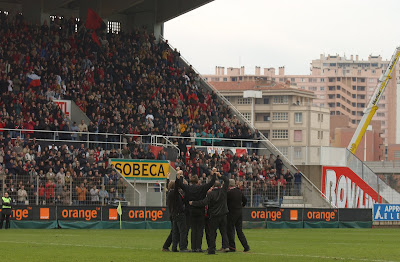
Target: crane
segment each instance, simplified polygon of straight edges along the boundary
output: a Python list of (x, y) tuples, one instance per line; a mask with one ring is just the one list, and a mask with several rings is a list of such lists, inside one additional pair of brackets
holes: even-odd
[(366, 130), (378, 108), (378, 104), (386, 87), (388, 83), (391, 78), (392, 73), (395, 69), (395, 67), (400, 55), (400, 46), (396, 48), (396, 49), (384, 73), (379, 78), (377, 87), (376, 87), (375, 91), (370, 100), (367, 107), (363, 111), (364, 114), (347, 148), (354, 154), (355, 154), (361, 140), (364, 135)]

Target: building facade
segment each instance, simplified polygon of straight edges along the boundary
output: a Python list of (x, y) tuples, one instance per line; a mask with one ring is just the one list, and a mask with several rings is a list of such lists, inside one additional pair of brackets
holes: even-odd
[[(315, 95), (312, 105), (323, 108), (329, 108), (331, 116), (339, 116), (344, 115), (349, 117), (349, 128), (356, 128), (363, 115), (363, 111), (367, 105), (377, 86), (379, 78), (386, 68), (389, 62), (384, 60), (379, 56), (369, 56), (367, 60), (360, 60), (358, 56), (348, 58), (336, 55), (321, 55), (319, 59), (312, 60), (311, 65), (311, 75), (286, 75), (284, 67), (279, 67), (278, 72), (273, 68), (264, 68), (262, 73), (261, 67), (255, 67), (255, 75), (245, 75), (245, 67), (237, 68), (227, 68), (226, 72), (224, 67), (216, 67), (216, 75), (204, 75), (205, 79), (210, 82), (218, 82), (261, 81), (270, 81), (278, 83), (285, 83), (302, 90), (312, 91)], [(373, 119), (380, 121), (382, 130), (375, 131), (380, 133), (383, 140), (382, 151), (387, 151), (388, 145), (395, 144), (400, 140), (400, 131), (396, 128), (399, 111), (398, 108), (397, 86), (395, 81), (398, 70), (393, 72), (392, 78), (389, 82), (384, 94), (381, 99), (378, 106), (379, 108)], [(331, 130), (331, 140), (335, 139), (334, 135), (336, 127), (334, 124), (330, 126)]]
[[(315, 96), (312, 92), (295, 88), (291, 88), (287, 85), (268, 81), (246, 81), (244, 82), (210, 82), (217, 90), (229, 100), (231, 104), (237, 108), (251, 123), (252, 118), (254, 126), (270, 140), (284, 155), (299, 158), (304, 157), (304, 147), (314, 147), (329, 146), (329, 109), (313, 106), (313, 100)], [(262, 98), (244, 98), (244, 92), (249, 90), (258, 91), (262, 93)]]

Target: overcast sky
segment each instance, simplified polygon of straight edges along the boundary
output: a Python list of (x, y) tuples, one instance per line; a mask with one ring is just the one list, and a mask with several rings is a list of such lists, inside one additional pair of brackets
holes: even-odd
[(399, 18), (400, 14), (400, 0), (308, 0), (304, 1), (292, 0), (216, 0), (210, 3), (165, 23), (164, 33), (166, 38), (202, 74), (215, 74), (215, 66), (234, 67), (245, 66), (247, 74), (254, 73), (254, 66), (273, 67), (285, 66), (286, 74), (310, 74), (310, 60), (319, 58), (320, 54), (334, 54), (345, 55), (349, 58), (351, 54), (359, 54), (360, 58), (367, 59), (369, 54), (380, 55), (385, 59), (390, 59), (395, 47), (400, 45)]

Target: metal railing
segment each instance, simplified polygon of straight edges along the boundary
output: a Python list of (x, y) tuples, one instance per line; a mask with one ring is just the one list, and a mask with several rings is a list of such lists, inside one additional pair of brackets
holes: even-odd
[(72, 205), (111, 205), (121, 201), (126, 202), (126, 205), (135, 206), (137, 202), (126, 201), (132, 197), (126, 194), (130, 190), (127, 190), (128, 186), (125, 182), (122, 176), (116, 173), (110, 174), (103, 176), (73, 176), (63, 173), (54, 173), (50, 171), (45, 174), (41, 173), (29, 173), (28, 176), (22, 177), (12, 174), (4, 175), (0, 175), (1, 194), (8, 192), (14, 204), (19, 205), (61, 205), (65, 206)]
[(347, 161), (346, 164), (349, 168), (361, 178), (387, 202), (393, 204), (400, 204), (400, 193), (398, 192), (387, 184), (367, 166), (364, 162), (359, 159), (346, 148), (346, 153), (345, 157)]

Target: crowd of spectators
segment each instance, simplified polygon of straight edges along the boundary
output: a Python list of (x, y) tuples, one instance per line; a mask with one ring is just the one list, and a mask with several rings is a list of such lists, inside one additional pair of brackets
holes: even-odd
[(248, 205), (255, 207), (266, 204), (268, 202), (281, 203), (284, 195), (301, 195), (301, 173), (298, 171), (292, 175), (289, 169), (284, 168), (279, 156), (269, 155), (269, 158), (265, 155), (258, 155), (254, 152), (248, 156), (247, 152), (240, 156), (228, 150), (224, 151), (219, 154), (216, 152), (212, 154), (199, 149), (193, 145), (189, 150), (189, 157), (182, 155), (178, 158), (175, 166), (183, 171), (184, 178), (190, 183), (192, 176), (197, 176), (202, 183), (206, 183), (212, 168), (216, 167), (224, 175), (236, 181), (237, 186), (239, 186), (248, 200)]
[[(45, 23), (40, 26), (26, 24), (21, 14), (10, 20), (4, 13), (0, 15), (1, 28), (0, 63), (0, 161), (0, 183), (2, 176), (8, 182), (2, 185), (20, 203), (32, 202), (38, 193), (39, 203), (82, 203), (90, 199), (92, 203), (105, 202), (124, 195), (115, 173), (106, 165), (109, 157), (131, 158), (166, 159), (164, 150), (156, 156), (136, 136), (153, 134), (192, 137), (192, 139), (174, 139), (184, 157), (188, 144), (205, 145), (222, 145), (237, 146), (234, 142), (227, 142), (221, 138), (259, 139), (259, 132), (254, 132), (231, 113), (230, 109), (211, 92), (200, 87), (200, 78), (191, 67), (180, 66), (180, 53), (169, 47), (168, 42), (156, 41), (155, 36), (137, 28), (134, 32), (114, 34), (99, 33), (100, 46), (93, 41), (91, 32), (74, 19), (57, 19), (49, 24)], [(196, 174), (201, 178), (207, 176), (210, 168), (220, 166), (226, 175), (234, 176), (241, 184), (244, 192), (248, 192), (249, 180), (256, 190), (272, 192), (278, 184), (285, 188), (283, 179), (291, 183), (290, 177), (280, 177), (270, 160), (257, 155), (237, 157), (222, 154), (213, 156), (198, 151), (188, 161), (179, 156), (177, 163), (185, 172), (186, 177)], [(122, 150), (92, 143), (90, 147), (79, 144), (40, 145), (36, 139), (53, 138), (64, 140), (86, 140), (85, 131), (95, 133), (89, 139), (113, 143), (118, 141), (118, 134), (131, 134)], [(90, 119), (90, 123), (70, 124), (61, 111), (52, 101), (54, 99), (72, 99)], [(40, 76), (40, 86), (29, 86), (27, 75)], [(2, 130), (4, 128), (29, 130), (21, 132)], [(257, 143), (246, 142), (247, 147), (257, 147)], [(72, 131), (77, 133), (64, 134), (57, 131)], [(39, 177), (39, 188), (35, 183), (35, 176)], [(45, 133), (32, 130), (44, 130), (53, 132)], [(106, 136), (101, 133), (116, 134)]]

